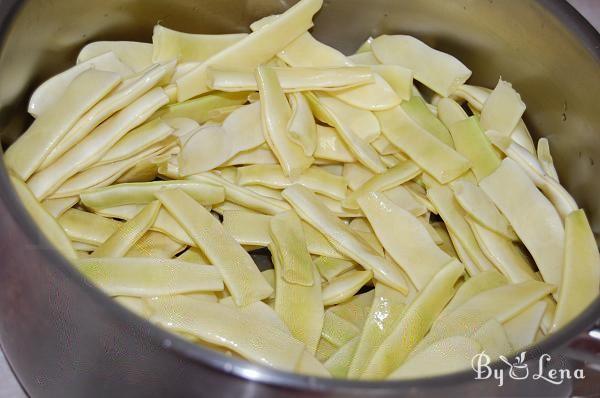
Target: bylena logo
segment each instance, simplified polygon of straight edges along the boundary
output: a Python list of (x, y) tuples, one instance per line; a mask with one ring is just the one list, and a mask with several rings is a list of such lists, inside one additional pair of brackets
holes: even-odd
[(471, 364), (475, 374), (475, 380), (486, 380), (491, 378), (495, 379), (500, 387), (504, 385), (505, 376), (515, 380), (525, 380), (530, 378), (534, 380), (542, 380), (555, 385), (561, 385), (565, 380), (576, 379), (585, 379), (583, 369), (576, 369), (572, 371), (569, 369), (547, 369), (546, 364), (551, 360), (551, 356), (546, 353), (541, 355), (537, 364), (537, 369), (531, 369), (531, 373), (529, 366), (525, 361), (526, 352), (522, 352), (515, 357), (515, 361), (512, 364), (506, 357), (501, 355), (499, 359), (508, 365), (509, 369), (507, 374), (505, 369), (494, 369), (490, 366), (491, 358), (485, 352), (481, 352), (473, 357)]

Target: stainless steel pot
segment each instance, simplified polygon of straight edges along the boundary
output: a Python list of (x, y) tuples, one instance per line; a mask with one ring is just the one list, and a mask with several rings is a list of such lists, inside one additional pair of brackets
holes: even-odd
[[(297, 376), (229, 358), (187, 342), (157, 328), (121, 308), (87, 282), (49, 246), (25, 212), (9, 184), (5, 169), (0, 167), (0, 342), (25, 389), (33, 396), (175, 396), (192, 395), (217, 397), (320, 396), (415, 396), (419, 395), (506, 396), (558, 396), (570, 393), (572, 381), (556, 385), (540, 380), (515, 381), (508, 378), (500, 388), (496, 379), (475, 380), (473, 371), (414, 381), (357, 383)], [(350, 52), (369, 36), (384, 33), (409, 33), (459, 57), (474, 71), (472, 83), (493, 86), (500, 75), (515, 85), (528, 105), (527, 121), (534, 135), (549, 137), (561, 178), (590, 217), (595, 231), (600, 233), (600, 134), (596, 133), (600, 120), (596, 98), (600, 91), (600, 35), (565, 2), (557, 0), (327, 0), (316, 20), (314, 34), (323, 41)], [(0, 24), (3, 40), (0, 55), (0, 130), (4, 146), (10, 143), (30, 121), (26, 114), (26, 102), (33, 87), (45, 78), (73, 64), (77, 50), (88, 41), (103, 39), (150, 40), (153, 25), (158, 21), (169, 27), (192, 32), (221, 33), (245, 30), (250, 22), (265, 15), (282, 11), (295, 1), (275, 0), (119, 0), (87, 1), (75, 0), (0, 0)], [(598, 344), (587, 333), (600, 318), (600, 301), (596, 301), (590, 308), (562, 330), (527, 352), (528, 364), (536, 369), (540, 353), (550, 353), (554, 360), (546, 366), (573, 367), (569, 358), (576, 354), (598, 362)]]

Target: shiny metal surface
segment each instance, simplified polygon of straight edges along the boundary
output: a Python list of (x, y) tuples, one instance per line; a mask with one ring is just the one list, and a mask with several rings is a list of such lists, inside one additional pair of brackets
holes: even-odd
[[(432, 379), (403, 382), (359, 383), (317, 379), (292, 375), (224, 357), (165, 333), (111, 303), (109, 299), (87, 283), (49, 248), (15, 198), (2, 167), (0, 171), (0, 248), (8, 259), (0, 267), (0, 276), (10, 289), (0, 289), (0, 312), (9, 314), (12, 324), (0, 323), (0, 335), (8, 357), (30, 393), (70, 396), (143, 394), (147, 396), (193, 394), (218, 396), (363, 396), (368, 393), (379, 396), (437, 394), (461, 391), (464, 396), (481, 396), (484, 392), (509, 395), (562, 395), (569, 392), (569, 384), (553, 387), (547, 383), (507, 385), (503, 390), (493, 390), (495, 383), (473, 382), (471, 371)], [(472, 82), (493, 87), (500, 75), (513, 83), (529, 107), (525, 118), (534, 136), (548, 136), (561, 178), (591, 218), (596, 233), (600, 232), (600, 177), (600, 136), (593, 127), (600, 126), (600, 113), (594, 100), (600, 89), (600, 55), (598, 34), (576, 12), (559, 0), (498, 1), (490, 0), (328, 0), (316, 20), (314, 34), (321, 40), (349, 53), (370, 35), (385, 33), (409, 33), (459, 57), (474, 71)], [(10, 143), (28, 122), (25, 103), (34, 86), (73, 63), (78, 49), (88, 41), (111, 39), (149, 41), (153, 25), (159, 21), (166, 26), (191, 32), (214, 33), (246, 31), (248, 24), (259, 17), (285, 9), (294, 1), (260, 0), (110, 0), (85, 2), (79, 0), (31, 0), (24, 3), (5, 35), (0, 55), (0, 132), (4, 144)], [(599, 300), (582, 316), (529, 352), (528, 358), (556, 350), (594, 323), (600, 315)], [(19, 2), (14, 0), (0, 0), (0, 23)]]

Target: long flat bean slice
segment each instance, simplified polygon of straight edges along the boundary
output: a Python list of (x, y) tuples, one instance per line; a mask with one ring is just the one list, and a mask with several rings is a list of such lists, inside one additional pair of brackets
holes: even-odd
[(535, 337), (540, 327), (543, 316), (547, 306), (546, 301), (539, 301), (517, 315), (503, 324), (504, 327), (509, 340), (514, 349), (517, 350), (523, 349), (534, 343)]
[(373, 271), (375, 278), (402, 292), (407, 291), (406, 282), (401, 272), (384, 258), (379, 256), (366, 244), (354, 235), (348, 227), (338, 218), (329, 211), (326, 206), (319, 202), (313, 193), (298, 184), (284, 189), (283, 195), (290, 203), (301, 218), (318, 230), (327, 238), (338, 251), (356, 261), (363, 267)]
[(315, 354), (321, 332), (323, 322), (324, 304), (321, 292), (320, 276), (310, 260), (310, 256), (299, 264), (292, 265), (299, 272), (301, 268), (310, 273), (310, 286), (288, 282), (285, 277), (286, 269), (290, 268), (291, 263), (301, 261), (292, 254), (288, 258), (279, 245), (273, 244), (271, 248), (275, 272), (275, 310), (286, 325), (294, 337), (305, 344), (309, 352)]
[(295, 339), (285, 332), (262, 322), (249, 315), (243, 313), (236, 308), (222, 304), (199, 301), (181, 296), (173, 296), (148, 300), (152, 313), (151, 320), (167, 328), (188, 333), (208, 342), (226, 347), (246, 358), (268, 366), (290, 371), (294, 370), (304, 350), (304, 344)]
[(48, 155), (41, 168), (45, 168), (53, 163), (99, 125), (116, 112), (128, 106), (153, 87), (162, 79), (171, 72), (174, 66), (174, 62), (166, 64), (155, 64), (148, 68), (139, 76), (133, 77), (121, 83), (117, 88), (88, 111), (70, 130), (66, 135)]
[(222, 51), (217, 53), (206, 60), (176, 81), (178, 89), (178, 100), (183, 101), (208, 91), (207, 81), (208, 67), (227, 67), (235, 64), (237, 69), (244, 68), (251, 70), (272, 58), (288, 44), (312, 27), (312, 17), (320, 8), (323, 0), (303, 0), (275, 19), (271, 20), (263, 27)]
[(237, 183), (243, 186), (255, 184), (262, 185), (272, 188), (283, 189), (296, 183), (304, 186), (315, 192), (340, 200), (346, 198), (347, 185), (343, 177), (335, 176), (316, 167), (311, 167), (306, 170), (296, 178), (291, 178), (285, 176), (281, 167), (277, 165), (253, 165), (238, 168), (238, 176)]
[[(295, 67), (291, 68), (275, 67), (274, 69), (284, 92), (310, 91), (315, 90), (324, 91), (339, 90), (373, 82), (374, 78), (370, 68), (366, 67), (329, 67), (325, 68), (309, 67)], [(258, 91), (256, 80), (251, 72), (226, 70), (211, 68), (208, 72), (208, 86), (214, 90), (227, 91)]]
[(561, 284), (559, 290), (556, 311), (553, 323), (553, 331), (565, 325), (587, 307), (597, 297), (600, 283), (600, 257), (594, 235), (583, 210), (577, 210), (566, 217), (565, 224), (565, 240), (564, 261)]
[(39, 227), (42, 233), (55, 248), (64, 256), (68, 259), (76, 259), (77, 255), (73, 247), (69, 238), (53, 216), (49, 214), (47, 210), (37, 200), (24, 182), (14, 175), (10, 175), (10, 179), (18, 195), (27, 211)]
[(385, 64), (397, 64), (412, 70), (414, 74), (414, 78), (441, 95), (447, 97), (465, 82), (471, 75), (471, 71), (458, 60), (450, 55), (429, 47), (424, 43), (413, 37), (404, 35), (383, 35), (373, 40), (372, 45), (373, 52), (378, 60)]
[(442, 183), (450, 182), (466, 172), (470, 167), (470, 163), (466, 158), (421, 127), (412, 119), (406, 113), (400, 106), (389, 110), (376, 113), (381, 125), (383, 134), (404, 153), (408, 155), (412, 160)]
[(532, 255), (545, 281), (559, 286), (563, 270), (564, 248), (564, 228), (559, 215), (547, 198), (539, 191), (531, 180), (514, 161), (506, 157), (498, 169), (480, 182), (480, 186), (488, 195), (509, 221), (517, 234)]
[(37, 198), (44, 198), (70, 177), (100, 159), (108, 149), (129, 131), (142, 123), (161, 106), (168, 102), (168, 98), (160, 87), (152, 90), (109, 119), (88, 135), (76, 146), (71, 148), (51, 165), (32, 176), (28, 183)]
[(358, 203), (370, 222), (377, 236), (386, 250), (403, 269), (407, 273), (417, 289), (421, 290), (440, 269), (453, 259), (438, 247), (420, 221), (413, 215), (396, 205), (380, 193), (371, 192), (358, 199)]
[(328, 284), (323, 287), (322, 296), (323, 294), (323, 303), (326, 305), (332, 305), (340, 303), (351, 297), (360, 290), (360, 288), (373, 278), (373, 273), (369, 270), (363, 271), (351, 270), (329, 281)]
[(130, 204), (146, 204), (154, 200), (154, 193), (161, 191), (175, 189), (179, 189), (184, 191), (202, 205), (213, 205), (221, 202), (225, 199), (224, 189), (216, 184), (187, 180), (176, 180), (172, 181), (158, 181), (147, 183), (127, 183), (114, 185), (103, 188), (89, 190), (81, 194), (81, 200), (84, 205), (91, 208), (104, 208), (120, 206)]
[(26, 180), (34, 173), (54, 148), (81, 116), (100, 100), (121, 81), (118, 74), (91, 69), (76, 77), (59, 99), (41, 114), (23, 134), (5, 151), (5, 161), (8, 167), (16, 173), (21, 179)]
[(223, 279), (215, 266), (201, 265), (174, 260), (126, 257), (128, 258), (91, 258), (76, 260), (76, 266), (83, 274), (111, 296), (155, 297), (156, 296), (181, 294), (202, 291), (214, 291), (223, 290)]
[(406, 308), (401, 317), (387, 337), (376, 350), (361, 376), (362, 379), (371, 379), (384, 378), (397, 369), (406, 359), (408, 355), (425, 335), (437, 317), (454, 293), (454, 285), (463, 272), (463, 266), (458, 261), (453, 261), (441, 269), (430, 281), (427, 285)]
[(226, 285), (238, 306), (242, 306), (266, 298), (271, 295), (272, 289), (261, 274), (251, 257), (231, 236), (224, 231), (222, 225), (205, 208), (184, 192), (180, 190), (166, 190), (155, 194), (171, 214), (182, 226), (207, 257), (220, 271), (223, 276)]
[(154, 201), (146, 206), (143, 210), (130, 220), (124, 223), (105, 241), (92, 253), (92, 257), (117, 257), (124, 256), (128, 251), (149, 229), (156, 219), (160, 207), (160, 202)]
[(176, 59), (180, 62), (203, 62), (221, 51), (245, 38), (249, 35), (244, 33), (213, 35), (215, 34), (192, 34), (180, 32), (159, 25), (155, 25), (152, 38), (153, 46), (152, 44), (153, 51), (152, 58), (155, 62), (166, 61)]
[(421, 173), (421, 169), (414, 163), (410, 161), (401, 161), (399, 164), (389, 169), (385, 172), (380, 174), (376, 174), (355, 190), (343, 201), (343, 206), (350, 209), (358, 209), (359, 207), (357, 200), (359, 198), (370, 192), (383, 191), (396, 187), (416, 177)]
[(377, 283), (375, 287), (375, 296), (368, 316), (359, 339), (359, 342), (348, 370), (348, 378), (359, 378), (368, 364), (372, 356), (380, 345), (392, 331), (393, 327), (404, 311), (406, 300), (405, 296), (381, 283)]

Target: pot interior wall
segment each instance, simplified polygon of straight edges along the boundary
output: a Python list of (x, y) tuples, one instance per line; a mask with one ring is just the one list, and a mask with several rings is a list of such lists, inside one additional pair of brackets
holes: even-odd
[[(554, 1), (432, 0), (327, 0), (315, 21), (314, 33), (317, 38), (348, 53), (352, 52), (370, 35), (405, 33), (415, 35), (435, 47), (454, 54), (474, 71), (470, 83), (493, 87), (500, 76), (511, 82), (521, 94), (528, 107), (525, 119), (534, 137), (548, 136), (561, 180), (573, 194), (581, 207), (586, 209), (597, 234), (600, 230), (600, 201), (596, 198), (600, 191), (600, 135), (596, 131), (600, 118), (595, 97), (600, 91), (600, 73), (597, 44), (581, 42), (572, 32), (590, 29), (586, 25), (566, 27), (551, 10), (557, 6)], [(131, 40), (150, 41), (154, 24), (158, 22), (168, 27), (196, 33), (221, 33), (246, 31), (249, 23), (265, 15), (280, 12), (295, 2), (287, 0), (114, 0), (93, 1), (67, 0), (57, 1), (30, 0), (23, 6), (6, 35), (0, 55), (0, 131), (4, 148), (31, 122), (26, 113), (26, 102), (34, 87), (48, 77), (74, 63), (78, 49), (87, 42), (99, 40)], [(583, 20), (575, 14), (575, 20)]]

